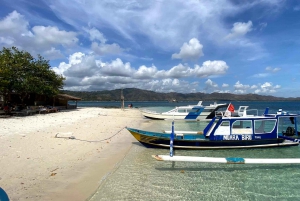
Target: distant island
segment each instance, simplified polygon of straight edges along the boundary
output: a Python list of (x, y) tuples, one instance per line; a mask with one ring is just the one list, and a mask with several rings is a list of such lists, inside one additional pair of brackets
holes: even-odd
[[(187, 94), (171, 92), (169, 93), (161, 93), (147, 90), (143, 90), (135, 88), (127, 88), (123, 90), (123, 94), (125, 98), (125, 101), (175, 101), (173, 100), (180, 101), (240, 101), (300, 101), (300, 97), (292, 98), (288, 98), (271, 96), (254, 94), (242, 94), (220, 93), (211, 93), (211, 94), (196, 92), (198, 93), (189, 93)], [(91, 91), (68, 91), (66, 90), (60, 92), (77, 97), (82, 98), (82, 101), (120, 101), (121, 97), (121, 89), (115, 89), (117, 90)]]

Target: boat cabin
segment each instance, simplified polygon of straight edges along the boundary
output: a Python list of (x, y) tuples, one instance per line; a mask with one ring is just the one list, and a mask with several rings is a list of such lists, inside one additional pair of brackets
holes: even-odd
[(295, 135), (298, 136), (298, 130), (297, 126), (300, 122), (300, 116), (297, 114), (280, 113), (280, 114), (265, 114), (261, 116), (247, 115), (247, 107), (243, 107), (239, 112), (240, 117), (228, 117), (224, 116), (220, 118), (216, 121), (217, 118), (213, 119), (207, 126), (204, 130), (205, 137), (211, 140), (257, 140), (277, 138), (281, 136), (291, 136)]

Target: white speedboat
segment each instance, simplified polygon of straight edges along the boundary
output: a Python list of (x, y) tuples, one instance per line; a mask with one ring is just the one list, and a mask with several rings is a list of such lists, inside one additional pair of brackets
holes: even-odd
[(143, 116), (147, 117), (148, 118), (160, 120), (190, 120), (199, 120), (212, 119), (218, 112), (219, 111), (225, 111), (227, 108), (229, 104), (224, 103), (220, 104), (215, 103), (207, 106), (203, 106), (201, 101), (199, 101), (197, 105), (178, 106), (171, 110), (167, 112), (160, 113), (152, 111), (146, 110), (141, 110)]

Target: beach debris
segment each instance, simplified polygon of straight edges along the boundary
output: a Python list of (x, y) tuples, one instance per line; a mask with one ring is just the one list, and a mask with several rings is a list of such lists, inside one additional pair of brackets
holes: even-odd
[(75, 137), (71, 135), (74, 133), (70, 132), (66, 132), (64, 133), (60, 132), (56, 134), (55, 137), (56, 138), (62, 138), (75, 139)]
[(55, 172), (51, 173), (50, 177), (51, 176), (54, 176), (58, 173), (53, 173)]
[(53, 172), (59, 169), (60, 168), (56, 168), (56, 169), (49, 171), (52, 172)]

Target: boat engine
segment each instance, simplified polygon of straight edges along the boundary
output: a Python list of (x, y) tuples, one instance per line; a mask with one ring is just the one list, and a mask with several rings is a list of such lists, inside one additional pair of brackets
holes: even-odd
[(283, 134), (286, 136), (291, 136), (295, 135), (295, 128), (289, 126), (288, 128), (287, 126), (286, 132)]

